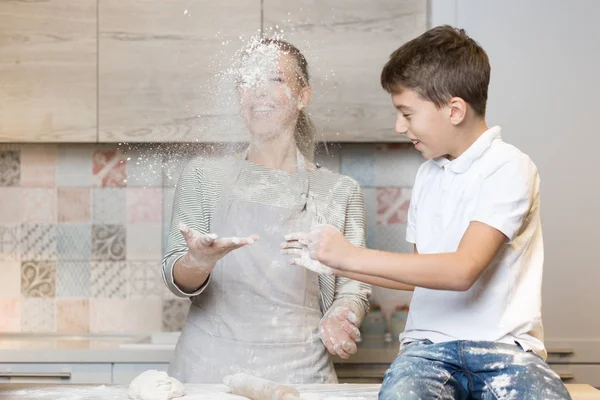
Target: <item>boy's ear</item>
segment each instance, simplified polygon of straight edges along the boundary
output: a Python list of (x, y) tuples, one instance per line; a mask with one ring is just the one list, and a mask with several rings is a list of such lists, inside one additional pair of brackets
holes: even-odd
[(468, 108), (468, 104), (462, 98), (458, 97), (452, 97), (448, 105), (450, 122), (454, 125), (459, 125), (465, 119)]

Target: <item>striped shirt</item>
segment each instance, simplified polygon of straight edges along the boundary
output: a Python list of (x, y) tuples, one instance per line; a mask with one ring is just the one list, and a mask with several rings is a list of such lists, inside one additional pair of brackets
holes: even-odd
[[(176, 188), (166, 252), (163, 258), (162, 269), (163, 280), (171, 291), (178, 297), (193, 297), (199, 295), (210, 282), (210, 278), (196, 292), (188, 293), (181, 290), (174, 282), (173, 269), (177, 260), (187, 252), (188, 247), (178, 228), (180, 222), (202, 233), (211, 233), (211, 221), (223, 193), (224, 183), (228, 179), (227, 159), (213, 159), (199, 157), (190, 161), (183, 170)], [(357, 182), (350, 178), (319, 167), (309, 167), (308, 173), (310, 192), (314, 199), (319, 220), (335, 227), (342, 232), (351, 243), (361, 247), (365, 247), (365, 216), (362, 192)], [(290, 194), (297, 193), (301, 188), (300, 175), (266, 167), (244, 160), (245, 165), (236, 183), (236, 192), (243, 192), (247, 200), (258, 202), (278, 203), (290, 198)], [(345, 303), (350, 305), (360, 321), (369, 309), (370, 285), (340, 277), (320, 275), (319, 281), (321, 310), (325, 312), (335, 303)]]

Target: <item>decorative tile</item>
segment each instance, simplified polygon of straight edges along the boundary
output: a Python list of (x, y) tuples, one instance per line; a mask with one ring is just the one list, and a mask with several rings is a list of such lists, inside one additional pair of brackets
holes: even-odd
[(94, 182), (96, 186), (107, 187), (122, 187), (126, 186), (126, 158), (122, 152), (116, 149), (98, 149), (94, 151), (92, 158), (92, 170), (94, 177)]
[(127, 221), (131, 223), (144, 222), (161, 222), (162, 216), (162, 189), (158, 188), (126, 188), (127, 217)]
[(24, 332), (56, 332), (55, 304), (55, 299), (37, 298), (23, 298), (21, 301), (21, 330)]
[(406, 242), (406, 225), (397, 224), (395, 225), (376, 225), (376, 249), (384, 251), (409, 253), (413, 253), (413, 244)]
[(127, 260), (154, 260), (161, 259), (162, 255), (162, 223), (136, 223), (136, 224), (127, 224)]
[(92, 228), (91, 224), (57, 224), (57, 258), (61, 260), (67, 260), (71, 261), (78, 260), (89, 260), (91, 257), (91, 246)]
[(56, 174), (58, 155), (58, 146), (49, 144), (37, 145), (29, 144), (24, 146), (21, 151), (21, 186), (26, 187), (56, 187)]
[(412, 187), (419, 167), (425, 161), (419, 151), (415, 150), (412, 144), (408, 143), (398, 143), (396, 144), (378, 145), (378, 150), (375, 154), (376, 163), (375, 166), (375, 185), (379, 187)]
[(163, 331), (171, 332), (176, 331), (181, 331), (184, 327), (191, 302), (187, 299), (170, 299), (168, 300), (163, 300), (162, 319), (162, 327)]
[(71, 297), (86, 298), (90, 297), (91, 291), (91, 263), (88, 261), (67, 261), (59, 260), (57, 264), (56, 293), (56, 297)]
[(124, 262), (92, 262), (91, 287), (91, 293), (93, 298), (125, 298), (127, 293), (127, 264)]
[(58, 159), (56, 171), (56, 185), (59, 187), (88, 187), (92, 186), (92, 154), (94, 147), (85, 145), (69, 145), (59, 145)]
[(128, 273), (129, 277), (128, 282), (128, 297), (149, 297), (156, 296), (161, 297), (161, 286), (163, 285), (162, 278), (160, 275), (161, 261), (157, 260), (158, 261), (128, 261)]
[(147, 297), (145, 298), (139, 298), (127, 299), (125, 302), (125, 311), (129, 316), (124, 326), (126, 331), (132, 333), (140, 333), (157, 332), (161, 331), (162, 325), (162, 300), (158, 297)]
[(23, 191), (23, 199), (24, 203), (23, 222), (26, 223), (54, 223), (57, 221), (56, 192), (55, 188), (50, 189), (44, 188), (25, 188)]
[(21, 224), (23, 216), (23, 200), (22, 189), (17, 187), (0, 187), (0, 197), (1, 201), (0, 212), (0, 224)]
[(127, 152), (126, 156), (127, 166), (126, 164), (127, 182), (127, 186), (144, 187), (162, 187), (162, 171), (163, 167), (162, 154), (155, 150), (151, 149), (141, 149)]
[(91, 211), (90, 188), (59, 188), (57, 192), (58, 222), (89, 222), (91, 219)]
[(19, 332), (21, 329), (21, 310), (20, 297), (16, 297), (12, 298), (0, 298), (0, 314), (3, 318), (0, 318), (0, 332)]
[(121, 225), (92, 225), (92, 259), (98, 261), (118, 261), (125, 260), (126, 256), (126, 236), (125, 227)]
[(126, 196), (125, 189), (117, 188), (94, 188), (92, 192), (93, 198), (92, 208), (93, 212), (93, 222), (100, 224), (124, 224), (126, 221)]
[(89, 309), (89, 300), (85, 299), (56, 299), (56, 310), (57, 332), (64, 333), (88, 333), (89, 331), (90, 320)]
[(0, 151), (0, 186), (20, 186), (20, 153), (17, 151)]
[(358, 151), (354, 148), (343, 147), (341, 154), (341, 170), (342, 174), (347, 175), (355, 179), (362, 187), (370, 187), (375, 186), (375, 161), (374, 152)]
[(26, 261), (21, 263), (21, 292), (23, 296), (30, 297), (55, 297), (56, 289), (56, 263), (49, 261)]
[(18, 152), (22, 149), (23, 145), (23, 144), (18, 143), (14, 143), (4, 142), (5, 143), (0, 143), (0, 151), (14, 151)]
[(377, 188), (362, 188), (365, 210), (366, 220), (367, 226), (371, 225), (375, 225), (376, 221), (377, 213)]
[(0, 261), (0, 298), (6, 298), (19, 297), (21, 294), (21, 263), (18, 261)]
[(377, 211), (377, 207), (376, 188), (362, 188), (365, 209), (366, 219), (366, 243), (368, 248), (374, 248), (376, 239), (375, 230)]
[(56, 232), (56, 225), (40, 224), (25, 224), (21, 226), (21, 260), (55, 260), (57, 251)]
[(162, 275), (161, 278), (161, 291), (162, 299), (165, 300), (177, 300), (177, 299), (181, 300), (181, 298), (177, 296), (172, 292), (170, 290), (162, 280)]
[(367, 225), (366, 234), (366, 247), (370, 249), (376, 249), (377, 247), (376, 234), (376, 228), (375, 224), (371, 224), (373, 225)]
[(92, 299), (90, 302), (90, 331), (96, 333), (144, 333), (160, 331), (161, 325), (161, 298), (144, 298), (142, 299)]
[(380, 225), (407, 224), (407, 215), (411, 197), (412, 189), (400, 188), (377, 188), (376, 197), (377, 195), (377, 224)]
[(19, 243), (20, 239), (20, 225), (0, 225), (0, 260), (20, 260), (21, 256)]
[(124, 314), (124, 299), (90, 299), (90, 332), (95, 333), (120, 333), (124, 332), (124, 322), (126, 318)]

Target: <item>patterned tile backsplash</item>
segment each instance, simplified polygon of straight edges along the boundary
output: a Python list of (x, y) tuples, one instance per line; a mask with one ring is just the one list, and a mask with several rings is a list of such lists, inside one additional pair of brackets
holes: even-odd
[[(0, 332), (127, 333), (181, 330), (185, 320), (190, 301), (177, 298), (166, 289), (160, 276), (160, 263), (169, 226), (174, 190), (181, 169), (194, 153), (217, 151), (208, 145), (198, 145), (191, 148), (180, 145), (104, 145), (0, 144), (0, 309)], [(385, 250), (412, 252), (412, 247), (404, 241), (408, 207), (415, 174), (423, 158), (408, 144), (333, 144), (318, 152), (317, 161), (329, 169), (351, 176), (362, 185), (367, 217), (367, 243), (369, 247)], [(374, 288), (373, 299), (388, 315), (396, 306), (407, 304), (411, 296), (406, 293)]]

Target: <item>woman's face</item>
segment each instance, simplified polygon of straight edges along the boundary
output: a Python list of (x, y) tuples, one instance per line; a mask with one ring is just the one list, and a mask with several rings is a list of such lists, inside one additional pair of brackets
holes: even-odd
[(274, 46), (263, 46), (265, 51), (258, 51), (248, 56), (240, 70), (239, 90), (242, 116), (250, 132), (256, 139), (265, 140), (278, 136), (284, 132), (293, 132), (301, 109), (307, 104), (310, 97), (310, 88), (304, 83), (300, 69), (293, 55), (283, 53)]

